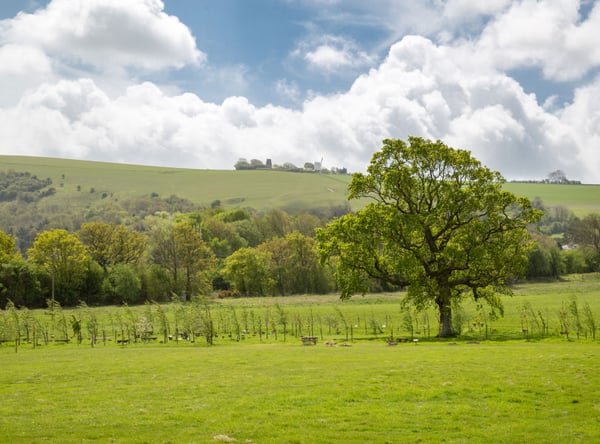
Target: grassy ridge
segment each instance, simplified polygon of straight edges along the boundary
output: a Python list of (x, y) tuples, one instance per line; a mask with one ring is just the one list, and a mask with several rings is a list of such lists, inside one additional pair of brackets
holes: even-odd
[[(56, 195), (48, 199), (58, 203), (85, 204), (92, 202), (103, 193), (111, 194), (111, 198), (124, 199), (145, 196), (156, 193), (162, 197), (176, 195), (200, 205), (208, 205), (219, 199), (224, 206), (263, 209), (278, 207), (319, 207), (344, 204), (350, 176), (288, 173), (280, 171), (248, 171), (200, 170), (156, 167), (32, 157), (0, 156), (0, 169), (31, 172), (41, 178), (50, 177), (57, 191)], [(94, 193), (89, 192), (93, 187)]]
[[(0, 156), (0, 169), (31, 172), (41, 178), (50, 177), (57, 191), (56, 195), (47, 199), (49, 204), (88, 205), (97, 200), (102, 192), (121, 199), (146, 196), (154, 192), (165, 198), (173, 194), (201, 205), (208, 205), (218, 199), (226, 207), (251, 207), (259, 210), (277, 207), (311, 208), (346, 204), (346, 190), (352, 176), (289, 173), (278, 171), (251, 171), (201, 170), (144, 166), (85, 161), (17, 156)], [(572, 210), (578, 215), (600, 211), (600, 185), (560, 185), (517, 183), (507, 183), (506, 188), (513, 193), (531, 198), (540, 197), (547, 206), (563, 206)], [(352, 202), (353, 209), (361, 206), (361, 202)], [(88, 192), (94, 187), (95, 193)]]

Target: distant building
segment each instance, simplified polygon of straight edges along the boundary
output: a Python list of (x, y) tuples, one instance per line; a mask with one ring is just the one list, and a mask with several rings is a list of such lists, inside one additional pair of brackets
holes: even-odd
[(314, 171), (316, 172), (320, 172), (320, 171), (322, 167), (322, 166), (321, 162), (315, 162), (314, 165)]
[(272, 169), (272, 161), (269, 157), (267, 160), (266, 158), (266, 168), (268, 169)]

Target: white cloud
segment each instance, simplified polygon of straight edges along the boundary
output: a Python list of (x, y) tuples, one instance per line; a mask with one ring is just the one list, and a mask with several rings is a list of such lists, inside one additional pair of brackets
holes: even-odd
[(41, 75), (46, 75), (51, 72), (51, 60), (41, 51), (34, 47), (17, 44), (7, 44), (0, 47), (0, 59), (2, 62), (0, 65), (0, 75), (6, 75), (17, 76), (30, 75), (34, 73)]
[(506, 12), (497, 16), (484, 30), (475, 49), (489, 58), (490, 63), (494, 63), (500, 69), (510, 69), (535, 66), (541, 68), (547, 78), (562, 81), (582, 78), (589, 70), (600, 67), (600, 49), (596, 43), (600, 38), (600, 3), (596, 3), (586, 20), (582, 21), (579, 12), (579, 2), (569, 0), (532, 2), (528, 1), (514, 2)]
[(0, 47), (0, 106), (9, 105), (13, 105), (18, 102), (22, 94), (25, 90), (37, 87), (40, 83), (45, 81), (52, 76), (52, 61), (39, 49), (29, 46), (17, 44), (7, 44)]
[(108, 98), (103, 92), (99, 90), (91, 80), (87, 79), (81, 79), (78, 81), (60, 81), (54, 85), (43, 84), (39, 89), (23, 97), (19, 104), (20, 108), (32, 110), (38, 108), (43, 108), (60, 112), (65, 117), (70, 121), (78, 120), (83, 114), (99, 107), (103, 106), (108, 102)]
[(324, 35), (317, 38), (312, 38), (300, 43), (296, 49), (292, 52), (292, 56), (303, 58), (311, 69), (322, 71), (328, 74), (339, 72), (351, 68), (360, 68), (371, 64), (375, 58), (359, 48), (355, 41), (340, 36)]
[(352, 59), (350, 54), (346, 51), (342, 49), (327, 45), (320, 45), (314, 50), (306, 53), (305, 58), (313, 67), (323, 69), (329, 72), (352, 65)]
[(201, 64), (206, 55), (196, 48), (195, 40), (189, 29), (176, 18), (163, 12), (163, 3), (159, 0), (53, 0), (44, 7), (30, 13), (21, 12), (11, 19), (0, 20), (0, 83), (2, 90), (0, 97), (0, 106), (14, 106), (23, 94), (45, 83), (52, 84), (62, 79), (75, 80), (82, 78), (91, 78), (112, 96), (121, 94), (133, 78), (145, 72)]
[[(111, 99), (90, 79), (45, 85), (23, 97), (18, 107), (0, 113), (0, 152), (7, 153), (26, 149), (28, 154), (48, 154), (68, 157), (204, 168), (230, 168), (238, 158), (272, 158), (275, 163), (292, 162), (298, 164), (325, 156), (327, 165), (363, 170), (384, 137), (405, 138), (411, 135), (442, 139), (453, 146), (472, 150), (475, 156), (494, 169), (510, 172), (510, 178), (545, 177), (549, 171), (558, 168), (573, 172), (570, 177), (593, 178), (595, 173), (582, 161), (593, 149), (585, 140), (592, 140), (600, 134), (597, 101), (584, 99), (588, 94), (597, 97), (599, 86), (580, 91), (575, 102), (560, 118), (547, 112), (512, 79), (501, 73), (483, 73), (465, 70), (455, 49), (436, 45), (424, 38), (409, 37), (393, 46), (386, 60), (377, 68), (358, 78), (346, 93), (310, 99), (297, 111), (275, 106), (256, 107), (243, 97), (229, 97), (221, 105), (206, 103), (193, 94), (169, 95), (150, 82), (132, 86), (121, 96)], [(571, 126), (581, 132), (581, 139), (574, 136)]]
[(14, 19), (5, 20), (0, 23), (0, 41), (4, 44), (15, 44), (24, 45), (42, 51), (65, 64), (80, 64), (92, 66), (101, 71), (127, 67), (141, 68), (151, 70), (173, 67), (178, 68), (188, 64), (196, 64), (204, 61), (205, 55), (196, 48), (195, 40), (189, 29), (176, 18), (163, 12), (164, 4), (159, 0), (53, 0), (46, 8), (37, 10), (33, 13), (20, 13)]
[(575, 142), (564, 147), (575, 157), (580, 165), (586, 165), (589, 172), (589, 177), (595, 177), (596, 183), (600, 183), (600, 179), (598, 170), (600, 165), (600, 76), (590, 84), (577, 90), (572, 104), (565, 108), (560, 117), (563, 124), (570, 129)]

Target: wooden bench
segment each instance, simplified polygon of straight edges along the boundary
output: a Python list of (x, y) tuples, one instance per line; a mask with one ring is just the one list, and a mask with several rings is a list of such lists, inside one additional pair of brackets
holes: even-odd
[(316, 345), (318, 341), (318, 337), (316, 336), (303, 336), (301, 338), (303, 345)]

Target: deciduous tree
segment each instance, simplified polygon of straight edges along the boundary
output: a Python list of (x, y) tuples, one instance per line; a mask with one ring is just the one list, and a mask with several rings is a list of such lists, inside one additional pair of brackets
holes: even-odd
[(128, 230), (125, 226), (112, 223), (98, 222), (89, 222), (82, 225), (78, 233), (79, 237), (88, 249), (93, 259), (107, 272), (109, 266), (120, 264), (134, 264), (138, 262), (142, 256), (146, 248), (146, 238), (139, 232)]
[(0, 265), (9, 261), (15, 256), (16, 246), (14, 238), (0, 230)]
[(594, 251), (596, 258), (600, 258), (600, 214), (596, 213), (591, 213), (581, 219), (573, 221), (570, 225), (567, 236), (570, 241), (582, 246), (590, 248)]
[(494, 307), (501, 308), (498, 291), (508, 291), (507, 280), (524, 272), (530, 243), (526, 225), (539, 219), (540, 215), (525, 198), (519, 198), (503, 189), (504, 180), (500, 174), (485, 167), (467, 151), (450, 148), (441, 142), (410, 137), (407, 143), (401, 140), (384, 140), (382, 149), (374, 154), (366, 174), (354, 173), (349, 189), (349, 199), (370, 199), (364, 210), (338, 218), (317, 232), (323, 262), (333, 256), (337, 257), (337, 276), (343, 298), (365, 289), (365, 282), (372, 277), (408, 289), (408, 299), (421, 307), (434, 302), (439, 311), (441, 337), (453, 336), (452, 306), (467, 294), (484, 299)]
[(311, 293), (324, 293), (330, 290), (329, 284), (330, 280), (326, 277), (326, 268), (320, 266), (316, 249), (316, 242), (314, 238), (308, 237), (296, 231), (289, 234), (282, 238), (275, 238), (265, 242), (257, 248), (261, 251), (268, 251), (271, 256), (271, 275), (275, 282), (275, 288), (281, 295)]
[(250, 248), (246, 247), (238, 250), (224, 260), (223, 276), (241, 293), (245, 295), (261, 296), (269, 294), (273, 287), (274, 282), (270, 272), (270, 253), (266, 251), (261, 251), (255, 248)]
[(171, 290), (177, 294), (182, 295), (186, 301), (204, 287), (203, 278), (214, 267), (215, 261), (214, 255), (202, 238), (201, 234), (187, 223), (174, 223), (176, 224), (159, 225), (153, 230), (151, 256), (154, 263), (164, 268), (168, 271), (171, 281)]
[(85, 247), (75, 235), (60, 229), (41, 232), (35, 239), (33, 247), (29, 249), (27, 254), (30, 261), (49, 274), (51, 278), (51, 293), (52, 299), (56, 299), (65, 305), (72, 305), (77, 302), (78, 289), (85, 279), (88, 263), (91, 259)]

